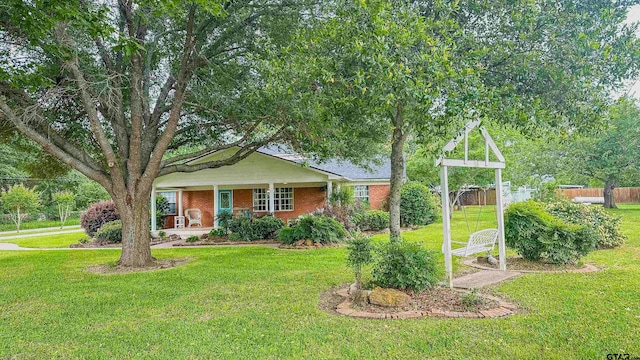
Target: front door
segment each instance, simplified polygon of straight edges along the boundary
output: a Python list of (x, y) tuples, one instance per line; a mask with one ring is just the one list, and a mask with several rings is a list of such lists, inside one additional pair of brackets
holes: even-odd
[(217, 213), (226, 212), (232, 212), (233, 205), (233, 201), (232, 190), (219, 190), (218, 195), (218, 209)]

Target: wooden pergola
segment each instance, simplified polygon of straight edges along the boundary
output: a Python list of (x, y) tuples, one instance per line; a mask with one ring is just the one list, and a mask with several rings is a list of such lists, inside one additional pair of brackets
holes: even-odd
[[(451, 140), (443, 149), (443, 156), (436, 161), (435, 165), (440, 166), (442, 211), (445, 265), (449, 287), (453, 287), (452, 258), (452, 245), (450, 219), (451, 211), (449, 199), (448, 172), (448, 167), (467, 167), (495, 169), (496, 203), (496, 210), (498, 226), (499, 264), (500, 270), (506, 271), (506, 252), (504, 234), (504, 214), (502, 180), (502, 171), (505, 167), (505, 159), (488, 132), (484, 127), (479, 127), (481, 120), (474, 120), (467, 123), (461, 131), (459, 136)], [(470, 132), (476, 128), (480, 131), (484, 140), (485, 148), (485, 155), (483, 160), (469, 159), (469, 145), (468, 136)], [(445, 156), (455, 149), (463, 141), (464, 151), (464, 155), (463, 159), (450, 159)], [(491, 153), (495, 156), (496, 160), (493, 161), (489, 158)]]

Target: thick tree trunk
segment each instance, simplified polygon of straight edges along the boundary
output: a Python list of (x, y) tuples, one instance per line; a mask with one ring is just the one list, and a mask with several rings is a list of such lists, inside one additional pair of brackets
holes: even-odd
[(155, 259), (151, 256), (149, 220), (150, 218), (150, 196), (151, 190), (146, 191), (138, 191), (133, 197), (113, 199), (120, 215), (122, 223), (122, 253), (118, 264), (122, 266), (131, 267), (144, 267), (153, 263)]
[(616, 186), (615, 182), (610, 180), (609, 180), (605, 182), (604, 195), (604, 207), (613, 209), (617, 208), (617, 206), (615, 202), (614, 194), (614, 190)]
[(393, 121), (394, 127), (392, 139), (391, 166), (390, 192), (389, 197), (390, 225), (390, 241), (394, 242), (400, 240), (401, 236), (400, 210), (401, 194), (401, 189), (404, 179), (404, 159), (403, 155), (404, 149), (404, 145), (407, 135), (403, 128), (402, 107), (399, 105), (397, 109), (397, 114)]

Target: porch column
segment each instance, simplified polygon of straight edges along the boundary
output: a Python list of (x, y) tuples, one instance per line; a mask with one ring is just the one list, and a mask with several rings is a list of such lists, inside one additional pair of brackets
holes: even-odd
[(330, 200), (332, 193), (333, 188), (332, 187), (332, 181), (327, 181), (327, 202), (330, 207)]
[(275, 212), (275, 203), (274, 194), (275, 190), (274, 183), (269, 183), (269, 213), (273, 215)]
[(506, 251), (504, 229), (504, 211), (503, 196), (502, 177), (502, 173), (500, 168), (495, 169), (496, 195), (496, 207), (498, 227), (499, 260), (499, 266), (500, 270), (506, 271)]
[(177, 206), (178, 208), (177, 210), (178, 216), (184, 216), (183, 211), (183, 190), (180, 189), (178, 192), (178, 198), (177, 202), (178, 202)]
[(150, 210), (151, 216), (151, 231), (154, 232), (157, 230), (156, 208), (156, 188), (152, 186), (151, 199), (151, 212)]
[[(341, 183), (338, 182), (336, 188), (336, 190), (339, 194), (341, 190)], [(341, 200), (338, 200), (338, 205), (341, 206)]]
[(217, 184), (213, 185), (213, 193), (214, 191), (213, 198), (213, 223), (214, 229), (218, 229), (218, 219), (217, 219), (219, 203), (219, 187)]

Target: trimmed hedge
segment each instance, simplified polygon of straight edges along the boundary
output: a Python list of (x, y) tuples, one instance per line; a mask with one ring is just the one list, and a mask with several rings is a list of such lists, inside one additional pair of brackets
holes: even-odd
[(271, 216), (265, 216), (255, 219), (245, 216), (239, 216), (241, 217), (236, 217), (229, 221), (229, 229), (234, 236), (232, 237), (245, 241), (254, 241), (266, 239), (274, 239), (280, 229), (282, 229), (285, 225), (284, 221), (277, 217)]
[(372, 272), (374, 283), (379, 286), (389, 288), (409, 289), (417, 291), (421, 291), (434, 286), (438, 284), (441, 276), (441, 271), (438, 265), (437, 260), (436, 252), (426, 250), (422, 245), (402, 239), (401, 241), (384, 243), (376, 249), (377, 258), (374, 265)]
[(90, 237), (93, 237), (98, 230), (105, 224), (120, 219), (120, 217), (113, 201), (101, 201), (90, 206), (86, 211), (81, 214), (81, 226)]
[(122, 241), (122, 224), (121, 220), (116, 220), (104, 224), (100, 228), (95, 234), (95, 239), (98, 240), (108, 241), (110, 243), (118, 243)]
[(400, 219), (402, 226), (421, 225), (427, 225), (433, 223), (437, 216), (437, 208), (433, 202), (431, 193), (428, 187), (417, 182), (407, 182), (402, 187), (401, 192), (400, 215)]
[(530, 201), (512, 204), (505, 212), (505, 238), (507, 246), (514, 248), (519, 255), (528, 260), (539, 261), (556, 264), (572, 264), (577, 262), (581, 257), (586, 255), (596, 247), (597, 235), (591, 228), (575, 224), (568, 224), (546, 212), (543, 205), (530, 200)]
[(358, 226), (361, 230), (366, 231), (364, 230), (378, 231), (383, 230), (389, 228), (390, 220), (390, 213), (382, 210), (370, 210), (365, 212), (363, 216), (358, 220)]

